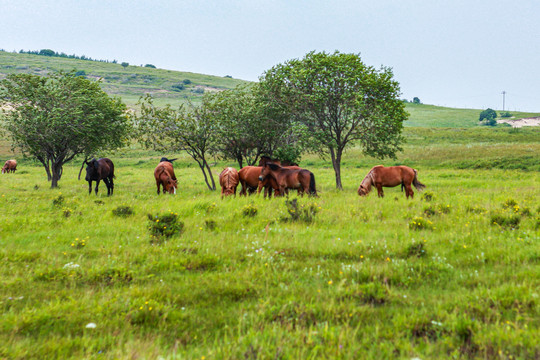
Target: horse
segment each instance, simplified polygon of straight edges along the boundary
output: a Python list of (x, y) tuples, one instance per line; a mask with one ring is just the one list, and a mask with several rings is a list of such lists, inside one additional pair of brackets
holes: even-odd
[[(279, 191), (279, 189), (277, 185), (273, 179), (269, 179), (261, 182), (258, 177), (263, 167), (246, 166), (238, 171), (239, 176), (239, 180), (242, 186), (240, 193), (240, 195), (246, 195), (246, 190), (251, 194), (258, 190), (258, 194), (264, 186), (265, 191), (264, 193), (264, 197), (268, 196), (271, 197), (272, 195), (272, 190)], [(276, 196), (278, 195), (276, 192)]]
[(1, 170), (1, 172), (2, 174), (12, 172), (13, 174), (16, 170), (17, 165), (17, 161), (14, 159), (10, 159), (12, 160), (7, 160)]
[(278, 159), (272, 159), (269, 157), (264, 155), (260, 158), (258, 166), (263, 167), (266, 163), (270, 162), (285, 167), (297, 167), (300, 166), (296, 163), (291, 162), (287, 160), (282, 161)]
[(227, 167), (220, 173), (219, 177), (219, 181), (222, 188), (221, 195), (221, 199), (223, 196), (234, 195), (236, 196), (236, 192), (239, 181), (239, 175), (236, 169), (231, 167)]
[(89, 195), (92, 191), (92, 181), (96, 181), (95, 193), (97, 196), (100, 181), (103, 180), (107, 187), (107, 196), (113, 195), (114, 185), (113, 178), (115, 177), (114, 172), (114, 164), (110, 159), (106, 158), (101, 158), (97, 160), (94, 157), (89, 163), (86, 159), (84, 163), (87, 165), (86, 170), (86, 175), (85, 179), (89, 184)]
[(371, 191), (371, 186), (374, 185), (377, 189), (379, 198), (385, 196), (381, 187), (393, 187), (401, 185), (401, 190), (405, 189), (406, 198), (414, 198), (414, 193), (412, 189), (411, 184), (415, 186), (418, 191), (422, 191), (426, 186), (418, 181), (417, 176), (417, 170), (406, 166), (397, 166), (385, 167), (381, 165), (372, 168), (364, 178), (358, 190), (358, 195), (365, 196)]
[(279, 188), (279, 194), (285, 194), (287, 189), (298, 189), (298, 192), (302, 197), (305, 192), (312, 196), (317, 196), (315, 180), (314, 174), (310, 171), (305, 169), (294, 169), (285, 167), (272, 163), (267, 163), (262, 169), (259, 176), (259, 180), (263, 181), (268, 178), (273, 178), (276, 182)]
[(167, 192), (170, 194), (176, 194), (177, 184), (177, 180), (174, 171), (172, 163), (168, 161), (161, 161), (157, 166), (154, 171), (154, 175), (156, 182), (157, 190), (157, 194), (160, 195), (160, 186), (164, 187), (163, 188), (163, 195)]
[(160, 160), (160, 162), (165, 162), (163, 161), (173, 163), (176, 159), (177, 161), (177, 158), (171, 159), (167, 159), (166, 157), (162, 157)]

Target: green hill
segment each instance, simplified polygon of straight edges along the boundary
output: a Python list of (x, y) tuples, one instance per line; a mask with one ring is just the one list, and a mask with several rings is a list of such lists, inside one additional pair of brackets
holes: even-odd
[(233, 88), (246, 81), (236, 79), (186, 72), (175, 71), (139, 66), (128, 66), (124, 68), (121, 64), (66, 58), (14, 53), (0, 51), (0, 80), (13, 73), (29, 73), (41, 75), (57, 71), (78, 71), (84, 74), (89, 79), (102, 79), (102, 87), (108, 94), (120, 96), (129, 107), (134, 107), (139, 98), (146, 93), (151, 93), (159, 106), (168, 103), (175, 106), (190, 100), (197, 103), (205, 91), (216, 91)]
[[(11, 73), (22, 73), (45, 74), (56, 71), (78, 71), (91, 79), (102, 79), (102, 87), (108, 94), (120, 96), (129, 107), (134, 108), (139, 98), (146, 93), (151, 93), (158, 107), (167, 104), (177, 106), (188, 101), (196, 103), (200, 100), (203, 93), (209, 91), (216, 91), (233, 88), (247, 81), (242, 80), (201, 74), (160, 69), (133, 65), (125, 67), (118, 63), (111, 63), (96, 61), (28, 54), (23, 54), (0, 51), (0, 80)], [(409, 120), (405, 122), (405, 127), (451, 127), (468, 128), (478, 126), (478, 119), (481, 109), (459, 109), (420, 104), (406, 103), (406, 109), (410, 115)], [(536, 116), (540, 116), (540, 113), (518, 113), (513, 113), (515, 118), (522, 118)]]

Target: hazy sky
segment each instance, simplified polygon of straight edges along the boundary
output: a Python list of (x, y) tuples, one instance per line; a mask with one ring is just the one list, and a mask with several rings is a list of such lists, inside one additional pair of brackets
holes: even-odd
[(220, 0), (116, 0), (112, 1), (88, 0), (0, 0), (0, 48), (9, 51), (50, 49), (80, 56), (84, 55), (97, 59), (124, 61), (134, 65), (153, 64), (159, 68), (225, 76), (254, 81), (267, 69), (293, 58), (302, 58), (308, 51), (359, 53), (365, 63), (377, 67), (383, 65), (393, 69), (395, 78), (401, 85), (402, 98), (419, 97), (422, 103), (465, 108), (487, 108), (502, 109), (503, 99), (502, 91), (506, 91), (505, 110), (540, 111), (540, 1), (536, 0), (391, 0)]

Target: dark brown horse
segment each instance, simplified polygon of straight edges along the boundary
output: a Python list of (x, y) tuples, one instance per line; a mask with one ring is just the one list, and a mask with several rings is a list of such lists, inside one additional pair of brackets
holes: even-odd
[(95, 192), (96, 196), (97, 194), (100, 181), (103, 180), (107, 187), (107, 195), (109, 196), (113, 194), (114, 186), (113, 178), (115, 177), (114, 172), (114, 164), (110, 159), (106, 158), (101, 158), (97, 160), (94, 158), (89, 162), (85, 160), (86, 168), (86, 175), (85, 179), (89, 185), (89, 195), (92, 191), (92, 181), (96, 181)]
[(259, 165), (261, 167), (265, 165), (266, 163), (271, 162), (275, 164), (280, 165), (284, 167), (291, 167), (295, 166), (298, 167), (298, 164), (285, 160), (282, 161), (278, 159), (272, 159), (269, 157), (264, 155), (260, 158), (258, 166)]
[(163, 188), (163, 195), (167, 192), (170, 194), (176, 194), (177, 186), (177, 181), (172, 163), (167, 161), (162, 161), (157, 166), (154, 171), (155, 181), (156, 179), (157, 193), (159, 196), (160, 192), (160, 186), (164, 187)]
[(13, 159), (9, 160), (7, 160), (1, 170), (2, 174), (12, 172), (14, 173), (16, 170), (17, 165), (17, 161)]
[(239, 175), (236, 169), (231, 167), (227, 167), (220, 173), (219, 177), (219, 181), (222, 188), (221, 195), (221, 199), (223, 196), (234, 195), (236, 196), (236, 192), (239, 181)]
[(381, 165), (372, 168), (365, 177), (358, 190), (358, 194), (361, 196), (366, 196), (371, 191), (371, 187), (374, 186), (377, 188), (379, 198), (384, 196), (382, 187), (393, 187), (401, 185), (402, 192), (405, 188), (406, 197), (409, 198), (409, 195), (412, 199), (414, 195), (411, 184), (415, 186), (418, 191), (422, 191), (426, 186), (418, 181), (417, 176), (417, 170), (406, 166), (397, 166), (385, 167)]
[(280, 166), (273, 163), (267, 163), (262, 169), (259, 176), (259, 180), (263, 181), (268, 178), (272, 178), (276, 181), (280, 194), (285, 194), (287, 189), (298, 189), (299, 194), (303, 196), (303, 192), (313, 196), (317, 196), (314, 174), (308, 170), (304, 169), (294, 169)]

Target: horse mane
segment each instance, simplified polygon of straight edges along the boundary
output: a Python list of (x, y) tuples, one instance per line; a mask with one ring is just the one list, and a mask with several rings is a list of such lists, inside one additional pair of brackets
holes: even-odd
[(373, 174), (373, 168), (372, 168), (361, 182), (361, 187), (362, 185), (365, 189), (367, 194), (368, 193), (371, 191), (372, 184), (374, 183)]
[(269, 166), (271, 170), (276, 171), (280, 169), (282, 167), (274, 163), (267, 163), (265, 164)]

